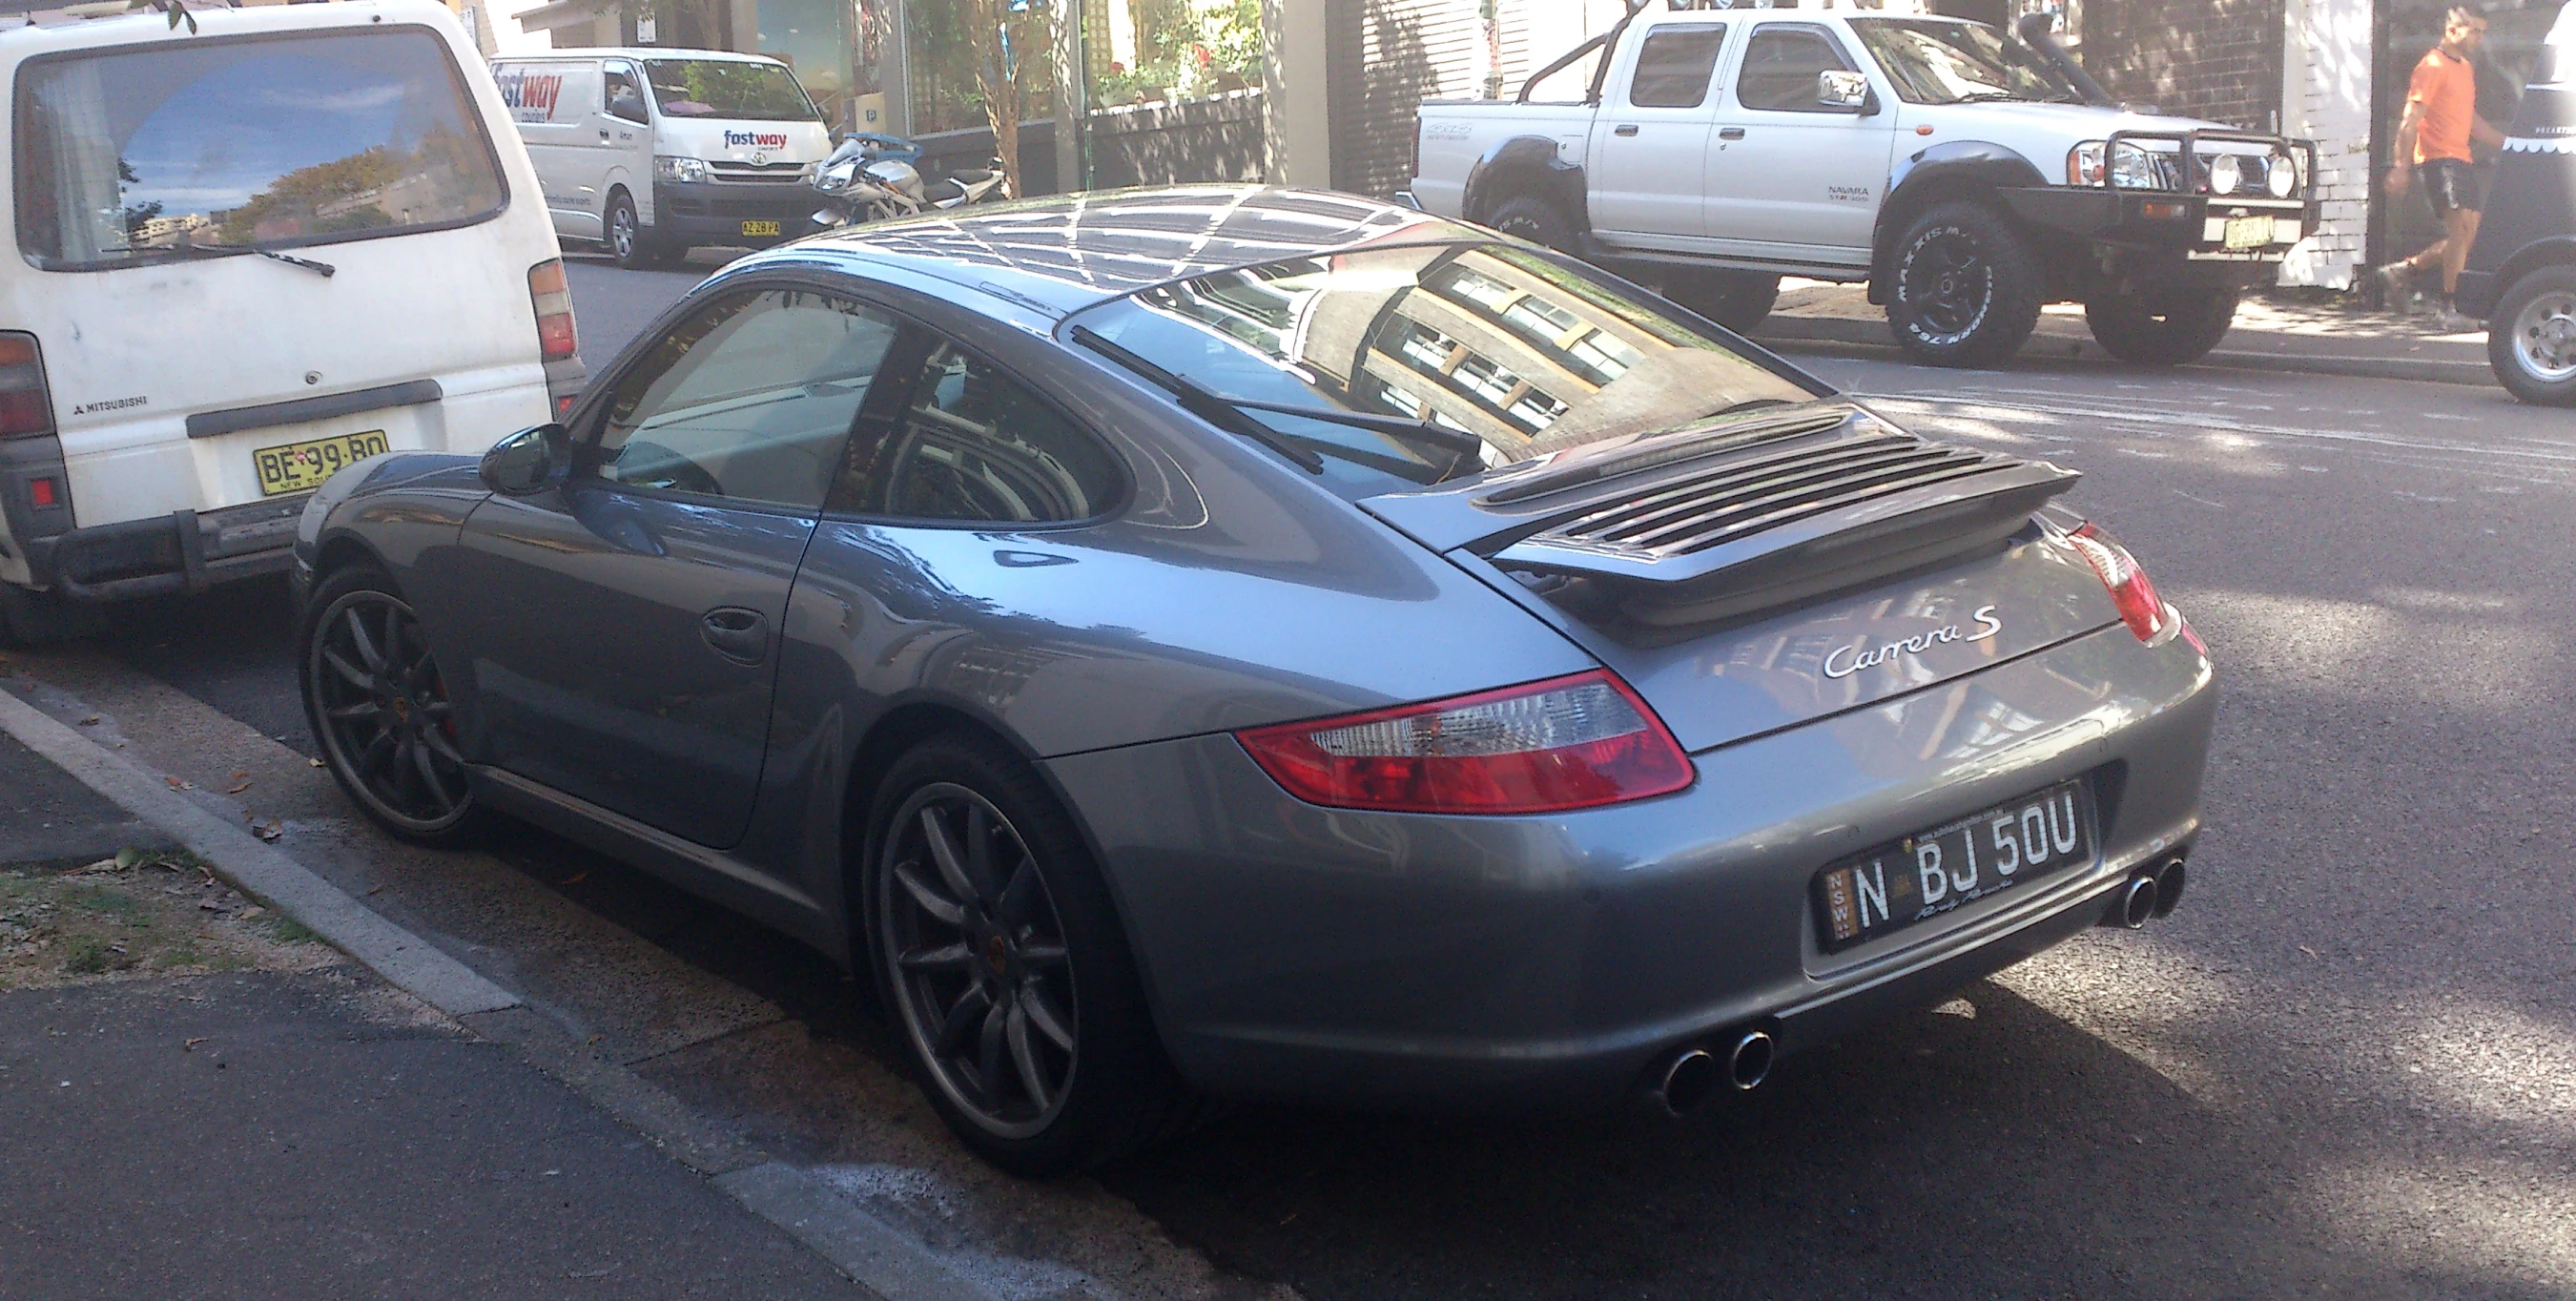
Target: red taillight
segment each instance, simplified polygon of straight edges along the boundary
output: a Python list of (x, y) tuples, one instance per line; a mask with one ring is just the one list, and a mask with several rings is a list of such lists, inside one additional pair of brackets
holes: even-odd
[(1691, 785), (1693, 766), (1670, 733), (1625, 683), (1605, 671), (1594, 672), (1415, 705), (1238, 732), (1237, 738), (1259, 765), (1292, 794), (1313, 804), (1388, 811), (1479, 814), (1537, 813), (1597, 806), (1668, 793)]
[(571, 296), (562, 261), (558, 259), (538, 264), (529, 270), (528, 281), (538, 327), (543, 359), (550, 362), (571, 358), (577, 353), (577, 337)]
[(36, 508), (48, 508), (60, 505), (60, 496), (57, 481), (50, 476), (33, 478), (29, 482), (30, 505)]
[(2162, 640), (2169, 627), (2180, 619), (2165, 606), (2145, 570), (2125, 548), (2088, 522), (2066, 538), (2095, 571), (2109, 591), (2124, 623), (2141, 641), (2155, 642)]
[(33, 335), (19, 332), (0, 332), (0, 438), (51, 433), (53, 424), (41, 356)]

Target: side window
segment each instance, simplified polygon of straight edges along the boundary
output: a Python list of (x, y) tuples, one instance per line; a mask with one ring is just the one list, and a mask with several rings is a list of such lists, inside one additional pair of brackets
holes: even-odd
[(841, 461), (853, 423), (898, 332), (894, 320), (856, 303), (804, 290), (772, 289), (721, 300), (687, 318), (662, 337), (643, 360), (617, 382), (596, 445), (600, 476), (614, 482), (747, 502), (807, 509), (820, 508)]
[(607, 112), (613, 117), (640, 124), (648, 123), (648, 112), (639, 81), (632, 68), (626, 65), (609, 65), (605, 72), (605, 93)]
[(942, 341), (932, 348), (909, 403), (873, 446), (854, 447), (850, 499), (834, 503), (858, 513), (929, 521), (1034, 524), (1073, 521), (1100, 515), (1116, 501), (1124, 483), (1111, 452), (988, 363)]
[(1706, 101), (1717, 58), (1724, 43), (1724, 27), (1659, 30), (1648, 37), (1640, 49), (1628, 99), (1633, 107), (1695, 108)]
[(1792, 111), (1830, 111), (1819, 103), (1818, 74), (1830, 70), (1857, 70), (1825, 32), (1817, 28), (1789, 25), (1769, 25), (1755, 31), (1749, 43), (1737, 85), (1737, 101), (1746, 109)]

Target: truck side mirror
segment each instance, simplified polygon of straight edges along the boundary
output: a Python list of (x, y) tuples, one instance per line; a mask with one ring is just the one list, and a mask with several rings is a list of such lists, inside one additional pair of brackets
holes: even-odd
[(1820, 106), (1866, 114), (1872, 96), (1866, 75), (1857, 71), (1828, 69), (1818, 73), (1818, 102)]

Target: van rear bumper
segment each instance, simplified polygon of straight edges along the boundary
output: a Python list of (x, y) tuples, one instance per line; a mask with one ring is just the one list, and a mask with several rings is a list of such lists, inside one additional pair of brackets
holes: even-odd
[(296, 529), (308, 493), (289, 497), (207, 512), (181, 510), (169, 516), (79, 529), (31, 541), (27, 547), (33, 587), (49, 588), (76, 602), (104, 602), (203, 590), (215, 584), (290, 570)]

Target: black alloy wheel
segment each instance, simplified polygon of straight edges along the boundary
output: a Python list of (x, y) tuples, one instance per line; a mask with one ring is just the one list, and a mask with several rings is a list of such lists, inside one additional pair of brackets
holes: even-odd
[(2001, 214), (1978, 204), (1962, 201), (1937, 205), (1910, 223), (1896, 245), (1888, 318), (1900, 344), (1920, 361), (1944, 366), (1989, 367), (2007, 361), (2037, 326), (2044, 283), (2037, 264)]
[(989, 800), (966, 786), (942, 782), (923, 786), (902, 805), (891, 825), (880, 910), (882, 950), (887, 954), (903, 1024), (936, 1087), (977, 1126), (1006, 1140), (1027, 1138), (1045, 1129), (1066, 1103), (1079, 1064), (1075, 978), (1061, 920), (1035, 858), (1010, 821)]
[(1198, 1114), (1162, 1047), (1109, 890), (1072, 821), (1037, 775), (1013, 753), (987, 739), (955, 734), (928, 739), (896, 760), (878, 784), (865, 855), (863, 932), (881, 1006), (888, 1009), (933, 1105), (957, 1136), (992, 1164), (1023, 1177), (1045, 1178), (1079, 1171), (1160, 1140)]
[(478, 811), (458, 745), (453, 707), (417, 616), (383, 573), (363, 568), (336, 573), (317, 591), (304, 623), (302, 675), (307, 716), (335, 778), (370, 818), (405, 839), (431, 844), (453, 844), (473, 829)]

